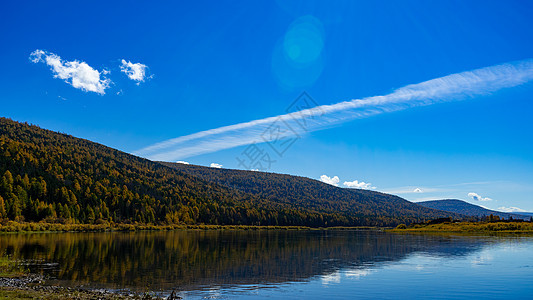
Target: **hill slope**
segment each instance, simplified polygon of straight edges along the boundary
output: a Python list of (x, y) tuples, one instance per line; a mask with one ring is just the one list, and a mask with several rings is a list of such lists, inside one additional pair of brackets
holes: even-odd
[(400, 222), (416, 222), (443, 217), (462, 218), (459, 214), (443, 212), (419, 206), (400, 197), (369, 190), (338, 188), (313, 179), (290, 175), (238, 170), (212, 168), (185, 164), (160, 162), (184, 173), (189, 174), (219, 185), (255, 195), (275, 203), (291, 205), (301, 209), (308, 209), (321, 212), (334, 212), (341, 213), (356, 224), (367, 225), (391, 225)]
[[(77, 223), (133, 222), (163, 224), (220, 224), (321, 226), (388, 225), (414, 222), (446, 216), (455, 215), (419, 206), (398, 197), (369, 191), (340, 189), (311, 179), (282, 175), (231, 170), (222, 170), (191, 166), (184, 168), (170, 164), (165, 165), (128, 154), (96, 143), (0, 117), (0, 223), (8, 220)], [(217, 181), (208, 175), (216, 173)]]
[(464, 201), (455, 199), (447, 199), (443, 200), (434, 200), (421, 202), (417, 202), (417, 204), (422, 206), (439, 210), (457, 213), (469, 216), (480, 217), (484, 217), (492, 215), (497, 216), (501, 218), (508, 219), (511, 217), (514, 219), (525, 219), (529, 220), (529, 217), (522, 215), (510, 213), (501, 212), (487, 209), (473, 204), (468, 203)]
[(177, 172), (159, 164), (112, 149), (96, 143), (9, 120), (0, 117), (0, 219), (35, 221), (43, 220), (80, 223), (117, 222), (166, 223), (224, 223), (229, 221), (224, 218), (234, 218), (233, 214), (243, 213), (252, 205), (255, 199), (239, 192), (207, 183), (195, 177)]

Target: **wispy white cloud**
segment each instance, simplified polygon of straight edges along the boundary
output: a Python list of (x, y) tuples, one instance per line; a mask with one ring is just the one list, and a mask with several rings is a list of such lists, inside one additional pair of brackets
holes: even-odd
[(139, 63), (132, 63), (131, 61), (127, 61), (123, 59), (122, 58), (121, 63), (122, 63), (120, 67), (121, 71), (122, 72), (126, 74), (128, 78), (137, 82), (136, 84), (138, 85), (142, 82), (144, 82), (146, 78), (146, 71), (148, 67), (146, 65)]
[(377, 188), (371, 185), (373, 184), (369, 183), (366, 183), (362, 181), (360, 182), (357, 180), (355, 180), (350, 182), (346, 181), (343, 184), (348, 187), (350, 188), (367, 189), (374, 189)]
[(405, 187), (388, 188), (381, 190), (382, 192), (392, 194), (398, 195), (401, 194), (413, 194), (426, 193), (430, 193), (446, 191), (447, 189), (443, 187), (431, 187), (403, 186)]
[(54, 74), (54, 78), (58, 78), (63, 80), (75, 88), (80, 89), (86, 92), (94, 92), (103, 95), (105, 94), (105, 90), (111, 85), (112, 81), (104, 76), (110, 73), (108, 70), (99, 71), (91, 67), (85, 62), (76, 60), (70, 61), (61, 60), (61, 57), (56, 54), (38, 49), (31, 53), (29, 58), (32, 63), (44, 63), (49, 66)]
[(320, 177), (320, 181), (334, 186), (338, 186), (340, 180), (338, 176), (328, 177), (330, 176), (325, 175), (321, 175)]
[(352, 100), (330, 105), (324, 105), (287, 114), (252, 121), (208, 130), (164, 141), (136, 151), (135, 154), (155, 160), (171, 161), (184, 158), (249, 144), (273, 141), (264, 138), (264, 133), (272, 126), (278, 124), (287, 131), (283, 138), (288, 138), (302, 135), (306, 133), (331, 127), (352, 120), (404, 109), (488, 94), (504, 88), (513, 87), (531, 81), (533, 77), (533, 60), (526, 60), (498, 65), (450, 75), (416, 84), (409, 85), (398, 89), (387, 95)]
[(503, 207), (498, 207), (498, 210), (504, 212), (526, 212), (526, 210), (516, 207), (505, 207), (501, 206)]
[(188, 165), (190, 163), (186, 161), (176, 161), (176, 163), (184, 164)]
[(222, 168), (223, 165), (216, 163), (212, 163), (211, 162), (210, 167), (215, 168)]
[(473, 200), (480, 201), (491, 201), (492, 199), (487, 197), (483, 197), (476, 193), (472, 192), (468, 193), (468, 196), (472, 198)]

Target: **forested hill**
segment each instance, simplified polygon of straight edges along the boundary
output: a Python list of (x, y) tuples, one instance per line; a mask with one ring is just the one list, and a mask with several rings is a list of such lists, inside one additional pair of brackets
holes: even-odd
[(106, 147), (96, 143), (2, 118), (0, 120), (0, 218), (21, 221), (38, 221), (42, 220), (79, 223), (124, 222), (158, 223), (165, 222), (202, 223), (219, 223), (228, 222), (229, 215), (249, 206), (253, 199), (225, 188), (210, 184), (190, 175), (181, 174), (159, 164)]
[[(204, 168), (204, 173), (208, 170), (231, 176), (218, 182), (211, 180), (200, 172), (191, 172), (201, 167), (182, 168), (178, 170), (95, 143), (0, 117), (0, 222), (11, 220), (19, 221), (75, 223), (106, 223), (199, 224), (292, 225), (316, 226), (391, 225), (406, 223), (446, 216), (458, 216), (415, 205), (397, 197), (368, 191), (351, 191), (333, 187), (309, 179), (288, 176)], [(236, 180), (241, 184), (230, 184)]]
[(333, 212), (340, 213), (355, 224), (362, 224), (382, 226), (396, 224), (400, 222), (413, 223), (443, 217), (461, 218), (464, 216), (454, 213), (444, 212), (419, 206), (400, 197), (369, 190), (338, 188), (310, 178), (280, 174), (262, 172), (226, 169), (213, 168), (186, 164), (161, 162), (163, 164), (185, 173), (195, 176), (215, 184), (238, 190), (242, 192), (255, 195), (274, 203), (293, 206), (297, 208), (322, 212)]
[(419, 202), (416, 203), (420, 205), (426, 207), (440, 210), (445, 211), (457, 213), (469, 216), (478, 217), (484, 217), (492, 215), (494, 216), (498, 216), (501, 218), (508, 219), (511, 217), (514, 219), (520, 219), (529, 220), (531, 216), (521, 215), (518, 213), (508, 213), (491, 210), (481, 207), (477, 205), (471, 204), (461, 200), (453, 199), (445, 199), (443, 200), (435, 200)]

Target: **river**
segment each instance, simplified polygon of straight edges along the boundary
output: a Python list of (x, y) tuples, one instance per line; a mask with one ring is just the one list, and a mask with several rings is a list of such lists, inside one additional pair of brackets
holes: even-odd
[(258, 230), (184, 230), (180, 231), (148, 232), (64, 233), (0, 234), (0, 251), (24, 262), (31, 271), (45, 275), (47, 284), (134, 292), (153, 291), (164, 297), (174, 290), (185, 299), (281, 299), (399, 299), (426, 299), (504, 298), (533, 299), (533, 237), (417, 235), (385, 233), (380, 231)]

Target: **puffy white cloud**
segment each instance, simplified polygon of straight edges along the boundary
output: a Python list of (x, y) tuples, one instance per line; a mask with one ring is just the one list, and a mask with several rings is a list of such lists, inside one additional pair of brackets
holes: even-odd
[(184, 164), (188, 165), (190, 163), (186, 161), (176, 161), (176, 163)]
[(350, 188), (367, 189), (375, 189), (375, 187), (373, 187), (371, 183), (366, 183), (362, 181), (360, 182), (357, 180), (355, 180), (350, 182), (346, 181), (343, 184), (348, 187)]
[(54, 78), (58, 78), (63, 80), (74, 87), (82, 90), (86, 92), (95, 92), (101, 95), (105, 95), (105, 91), (110, 85), (112, 81), (104, 76), (110, 73), (110, 71), (106, 70), (99, 71), (93, 68), (86, 63), (77, 60), (69, 61), (62, 60), (59, 55), (38, 49), (31, 53), (29, 58), (32, 63), (44, 63), (51, 67), (51, 69), (54, 74)]
[(470, 192), (469, 194), (468, 192), (468, 196), (477, 201), (490, 201), (493, 199), (486, 197), (482, 197), (478, 194), (473, 192)]
[(520, 209), (522, 208), (514, 207), (498, 207), (498, 210), (504, 212), (526, 212), (526, 210)]
[(328, 184), (336, 186), (338, 186), (340, 180), (338, 176), (330, 177), (329, 177), (326, 175), (321, 175), (320, 178), (321, 181)]
[(210, 167), (215, 168), (222, 168), (223, 165), (216, 163), (212, 163), (211, 162)]
[(413, 193), (423, 193), (423, 190), (419, 188), (415, 188), (413, 191)]
[(143, 64), (139, 63), (132, 63), (131, 61), (127, 61), (123, 59), (121, 61), (122, 65), (120, 66), (121, 72), (125, 73), (128, 77), (130, 79), (136, 81), (138, 85), (145, 80), (146, 76), (146, 72), (147, 66)]

